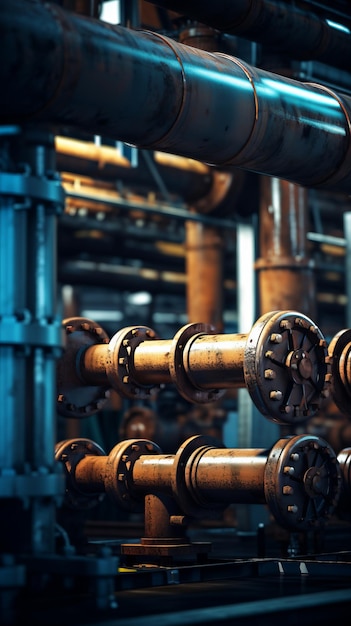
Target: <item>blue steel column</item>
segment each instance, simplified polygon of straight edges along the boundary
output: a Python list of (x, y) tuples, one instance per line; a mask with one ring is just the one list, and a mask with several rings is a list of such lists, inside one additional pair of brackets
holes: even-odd
[(54, 553), (55, 546), (55, 526), (56, 506), (64, 492), (64, 482), (54, 458), (56, 427), (55, 401), (56, 397), (56, 360), (63, 349), (61, 319), (57, 316), (56, 295), (56, 231), (57, 213), (62, 210), (64, 197), (62, 188), (54, 173), (54, 139), (46, 132), (1, 127), (0, 144), (1, 163), (0, 180), (0, 459), (0, 499), (1, 517), (0, 554), (9, 553), (16, 556)]

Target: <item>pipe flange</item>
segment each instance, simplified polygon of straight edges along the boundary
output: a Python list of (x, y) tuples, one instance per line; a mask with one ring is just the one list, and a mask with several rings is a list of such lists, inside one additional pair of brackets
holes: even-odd
[(150, 328), (142, 326), (132, 326), (121, 329), (113, 336), (108, 347), (106, 366), (106, 371), (110, 384), (117, 392), (126, 397), (134, 399), (151, 399), (160, 390), (160, 385), (142, 385), (138, 382), (136, 373), (134, 369), (134, 352), (137, 346), (141, 343), (148, 340), (159, 339), (155, 332)]
[[(189, 517), (196, 518), (204, 515), (204, 508), (206, 508), (206, 516), (209, 516), (209, 510), (205, 503), (201, 503), (195, 493), (193, 487), (193, 482), (191, 479), (192, 467), (195, 459), (196, 459), (208, 450), (214, 448), (213, 441), (210, 437), (199, 435), (195, 435), (186, 440), (180, 447), (175, 455), (172, 467), (172, 471), (171, 482), (173, 495), (180, 509)], [(226, 505), (218, 505), (223, 510)], [(211, 503), (211, 507), (218, 508), (216, 505)]]
[(342, 492), (339, 504), (342, 513), (346, 511), (349, 514), (351, 511), (351, 446), (342, 450), (339, 453), (337, 457), (341, 470), (342, 474), (343, 486)]
[(297, 531), (303, 531), (319, 528), (329, 519), (336, 507), (340, 497), (342, 486), (342, 479), (341, 470), (334, 451), (327, 442), (316, 436), (301, 435), (279, 440), (272, 448), (267, 459), (264, 478), (264, 489), (266, 502), (277, 523), (290, 530)]
[(276, 311), (265, 314), (257, 320), (248, 336), (244, 357), (244, 379), (252, 399), (259, 411), (272, 421), (283, 424), (294, 424), (303, 423), (316, 414), (324, 401), (330, 395), (330, 361), (327, 351), (327, 343), (319, 328), (305, 315), (292, 311)]
[(344, 329), (335, 335), (329, 344), (329, 356), (331, 360), (331, 392), (335, 403), (342, 413), (350, 416), (351, 410), (351, 329)]
[(133, 465), (142, 455), (161, 454), (162, 452), (158, 445), (151, 441), (143, 439), (130, 439), (119, 443), (113, 448), (107, 458), (105, 478), (105, 488), (106, 492), (113, 500), (118, 502), (122, 507), (134, 512), (144, 512), (144, 493), (135, 489), (133, 483)]
[(66, 485), (65, 502), (70, 508), (77, 509), (89, 509), (95, 506), (105, 498), (105, 493), (90, 493), (82, 492), (77, 485), (75, 478), (75, 473), (76, 467), (81, 460), (87, 456), (106, 456), (105, 451), (97, 444), (89, 439), (79, 438), (60, 441), (55, 448), (55, 461), (61, 462), (64, 466), (66, 475)]
[(187, 359), (190, 349), (190, 344), (197, 338), (203, 335), (214, 334), (215, 330), (212, 325), (200, 323), (191, 323), (184, 326), (177, 332), (172, 341), (169, 353), (169, 369), (172, 381), (181, 396), (189, 402), (194, 403), (201, 404), (218, 401), (225, 392), (225, 390), (213, 389), (203, 389), (199, 388), (192, 382), (191, 378), (190, 369), (187, 363)]
[(85, 317), (74, 317), (63, 320), (62, 325), (66, 335), (66, 349), (57, 364), (57, 410), (59, 414), (66, 417), (81, 418), (94, 414), (103, 408), (109, 396), (109, 387), (88, 385), (79, 377), (79, 361), (84, 351), (92, 345), (109, 343), (109, 338), (105, 331), (95, 322)]

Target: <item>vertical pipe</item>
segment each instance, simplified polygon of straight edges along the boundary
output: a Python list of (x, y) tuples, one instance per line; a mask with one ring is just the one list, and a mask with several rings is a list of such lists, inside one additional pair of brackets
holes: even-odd
[(197, 222), (187, 221), (186, 226), (186, 262), (187, 284), (186, 290), (188, 319), (190, 323), (205, 323), (213, 325), (219, 333), (223, 330), (223, 242), (218, 230)]
[(297, 310), (313, 318), (316, 314), (316, 294), (312, 260), (308, 256), (306, 233), (308, 229), (308, 196), (305, 188), (284, 180), (261, 176), (261, 198), (259, 211), (260, 227), (259, 235), (260, 253), (261, 257), (256, 263), (256, 268), (258, 275), (260, 314), (275, 310)]
[(166, 541), (180, 541), (180, 534), (184, 535), (184, 529), (177, 525), (171, 525), (170, 520), (171, 515), (180, 515), (179, 508), (172, 497), (158, 493), (156, 494), (147, 494), (145, 497), (145, 511), (144, 524), (145, 532), (141, 542), (145, 545), (155, 543), (160, 540)]
[[(275, 310), (297, 310), (315, 319), (316, 313), (316, 291), (313, 267), (313, 262), (308, 255), (306, 234), (309, 230), (308, 223), (308, 194), (306, 188), (278, 178), (261, 176), (261, 195), (259, 213), (260, 229), (259, 233), (260, 257), (255, 264), (258, 275), (258, 285), (260, 314)], [(286, 427), (280, 427), (281, 434), (286, 433)], [(290, 428), (286, 434), (292, 433)]]

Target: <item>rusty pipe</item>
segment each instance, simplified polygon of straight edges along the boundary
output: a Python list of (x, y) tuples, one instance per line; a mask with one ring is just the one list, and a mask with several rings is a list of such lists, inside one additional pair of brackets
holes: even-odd
[(186, 239), (185, 244), (186, 258), (186, 273), (187, 277), (186, 288), (186, 296), (187, 314), (189, 322), (195, 322), (200, 319), (205, 323), (212, 324), (219, 332), (223, 332), (223, 251), (224, 245), (222, 233), (217, 229), (195, 222), (187, 221), (185, 225)]
[(259, 284), (260, 313), (264, 313), (268, 311), (293, 308), (308, 314), (314, 319), (316, 312), (316, 291), (313, 270), (313, 261), (309, 258), (306, 236), (308, 229), (308, 194), (307, 190), (290, 182), (272, 177), (261, 177), (260, 182), (261, 193), (259, 214), (260, 222), (259, 235), (260, 257), (255, 263)]
[(210, 325), (192, 323), (181, 328), (173, 339), (165, 340), (155, 339), (155, 333), (151, 329), (140, 327), (123, 329), (114, 335), (108, 345), (90, 345), (82, 354), (78, 365), (80, 378), (87, 384), (109, 384), (127, 397), (142, 397), (144, 388), (146, 395), (150, 394), (152, 387), (173, 382), (176, 384), (181, 395), (191, 402), (209, 402), (218, 398), (220, 390), (242, 387), (245, 383), (243, 368), (244, 354), (247, 339), (247, 335), (236, 334), (222, 335), (207, 334), (214, 330)]
[(335, 403), (341, 412), (349, 416), (351, 413), (351, 329), (342, 329), (333, 337), (329, 344), (328, 349), (329, 357), (331, 361), (331, 392)]
[(342, 482), (343, 486), (339, 502), (338, 509), (342, 514), (346, 512), (349, 513), (351, 512), (351, 448), (348, 447), (341, 450), (338, 455), (337, 458), (341, 470), (342, 476)]
[[(143, 147), (190, 157), (215, 165), (225, 164), (290, 180), (305, 186), (321, 186), (346, 191), (351, 189), (350, 115), (351, 99), (346, 95), (335, 93), (322, 85), (303, 83), (253, 67), (233, 57), (192, 48), (155, 33), (134, 31), (70, 13), (53, 4), (36, 1), (15, 0), (0, 6), (0, 47), (1, 58), (0, 81), (7, 86), (0, 103), (0, 123), (5, 124), (43, 123), (60, 124), (117, 139)], [(16, 69), (16, 81), (12, 80)]]
[[(157, 496), (156, 509), (148, 507), (148, 529), (159, 528), (157, 520), (151, 521), (154, 514), (157, 518), (160, 502), (163, 510), (162, 495), (173, 498), (182, 513), (190, 517), (202, 517), (205, 510), (222, 510), (230, 503), (266, 503), (278, 522), (286, 528), (304, 530), (324, 523), (334, 510), (340, 497), (342, 477), (340, 467), (335, 454), (327, 442), (315, 436), (300, 435), (281, 439), (269, 450), (259, 449), (237, 449), (214, 448), (210, 439), (200, 436), (191, 437), (182, 444), (175, 455), (163, 455), (157, 445), (147, 440), (139, 439), (120, 442), (113, 448), (108, 456), (100, 456), (98, 462), (93, 458), (93, 444), (87, 440), (78, 440), (80, 452), (78, 459), (74, 442), (61, 442), (56, 451), (56, 460), (63, 462), (68, 480), (68, 488), (75, 494), (105, 492), (115, 501), (124, 507), (134, 511), (141, 507), (144, 498), (153, 495)], [(88, 451), (84, 457), (84, 448)]]
[[(229, 388), (247, 387), (252, 399), (264, 416), (279, 423), (304, 421), (316, 413), (328, 393), (329, 371), (326, 342), (321, 332), (311, 319), (294, 311), (273, 311), (261, 316), (248, 334), (214, 334), (214, 328), (206, 324), (188, 324), (180, 329), (171, 340), (160, 340), (154, 330), (144, 326), (122, 328), (109, 340), (95, 323), (84, 318), (65, 319), (63, 323), (67, 338), (67, 348), (58, 365), (58, 412), (67, 416), (79, 417), (91, 412), (93, 403), (99, 408), (102, 395), (111, 387), (123, 396), (138, 399), (151, 397), (162, 384), (173, 383), (187, 401), (200, 404), (215, 401)], [(86, 403), (78, 407), (75, 403), (80, 394)]]
[[(187, 486), (190, 491), (196, 494), (197, 502), (216, 503), (220, 497), (221, 502), (227, 503), (234, 502), (239, 504), (244, 503), (264, 503), (264, 473), (267, 460), (267, 451), (262, 449), (220, 449), (200, 446), (188, 462), (189, 466), (185, 470)], [(153, 484), (153, 489), (166, 487), (168, 492), (172, 486), (172, 471), (174, 467), (174, 456), (159, 456), (142, 456), (135, 464), (133, 470), (133, 486), (146, 492)]]

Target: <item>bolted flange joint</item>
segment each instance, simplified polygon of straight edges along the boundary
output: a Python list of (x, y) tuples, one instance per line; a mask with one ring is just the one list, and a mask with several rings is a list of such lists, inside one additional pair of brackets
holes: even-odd
[(337, 506), (342, 490), (342, 480), (341, 469), (334, 451), (326, 441), (316, 436), (302, 435), (279, 440), (271, 449), (267, 459), (264, 476), (264, 489), (266, 502), (278, 524), (288, 529), (296, 531), (304, 531), (314, 528), (320, 528), (327, 522)]
[(99, 324), (87, 318), (81, 317), (74, 317), (63, 320), (62, 324), (66, 337), (66, 349), (57, 364), (57, 400), (56, 405), (58, 413), (66, 417), (83, 418), (92, 415), (103, 408), (110, 394), (108, 383), (86, 384), (80, 374), (80, 361), (87, 348), (99, 344), (108, 344), (109, 337)]
[(305, 315), (292, 311), (274, 311), (264, 315), (257, 320), (248, 336), (244, 358), (244, 378), (251, 397), (260, 412), (269, 419), (278, 423), (298, 424), (306, 421), (316, 415), (330, 393), (330, 360), (328, 356), (327, 343), (319, 328)]
[(143, 455), (160, 454), (161, 450), (157, 444), (148, 440), (140, 439), (130, 439), (119, 443), (112, 449), (106, 460), (105, 479), (104, 478), (106, 492), (112, 500), (117, 501), (122, 507), (134, 512), (143, 512), (144, 508), (144, 494), (139, 492), (135, 487), (133, 483), (133, 467), (136, 461)]
[(70, 508), (77, 509), (89, 509), (93, 507), (103, 500), (106, 495), (102, 492), (84, 491), (80, 488), (76, 478), (76, 469), (78, 464), (84, 459), (89, 456), (105, 456), (104, 450), (97, 444), (90, 439), (80, 438), (75, 439), (65, 440), (58, 443), (55, 448), (55, 460), (62, 463), (64, 467), (66, 475), (66, 487), (65, 502)]
[(127, 397), (135, 399), (149, 399), (159, 391), (161, 385), (144, 385), (139, 382), (134, 367), (134, 352), (138, 345), (145, 341), (156, 339), (157, 337), (156, 333), (150, 328), (142, 326), (135, 327), (131, 326), (122, 329), (114, 335), (109, 343), (107, 351), (106, 368), (106, 373), (111, 386), (119, 393)]

